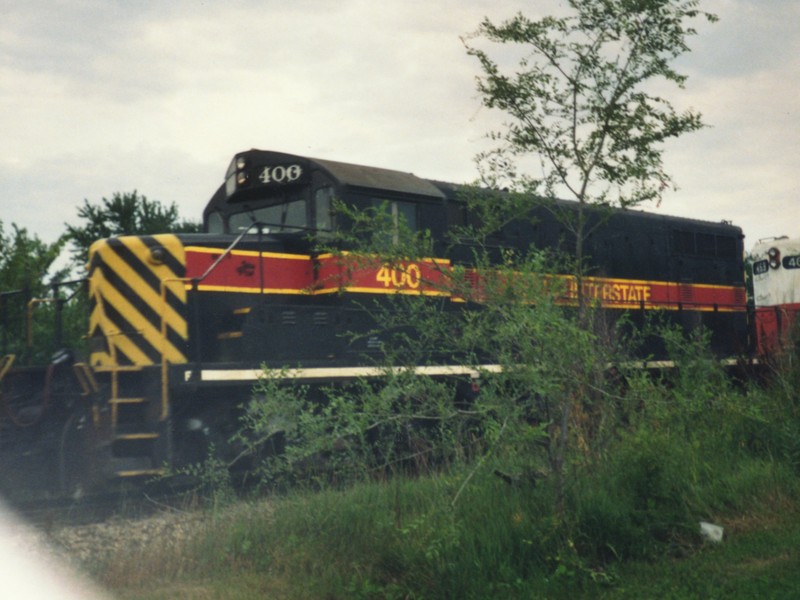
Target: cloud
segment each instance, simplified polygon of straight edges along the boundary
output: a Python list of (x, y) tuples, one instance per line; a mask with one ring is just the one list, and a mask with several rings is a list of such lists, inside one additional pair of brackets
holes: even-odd
[(797, 59), (800, 42), (800, 4), (792, 0), (707, 0), (701, 3), (702, 9), (719, 16), (719, 21), (713, 24), (705, 23), (697, 24), (698, 35), (692, 38), (690, 45), (693, 50), (690, 57), (684, 59), (683, 64), (691, 63), (691, 71), (699, 75), (725, 78), (753, 74), (764, 71), (772, 71), (783, 68), (788, 62)]
[[(422, 176), (454, 181), (472, 180), (476, 174), (472, 158), (486, 142), (483, 137), (503, 116), (481, 108), (475, 89), (476, 61), (467, 55), (458, 36), (474, 31), (485, 15), (498, 22), (521, 10), (534, 18), (564, 8), (558, 0), (531, 5), (521, 0), (407, 0), (401, 1), (239, 0), (223, 3), (141, 0), (34, 0), (0, 9), (0, 163), (1, 219), (39, 229), (52, 240), (85, 197), (94, 201), (117, 192), (136, 190), (153, 199), (178, 203), (184, 217), (198, 218), (207, 199), (221, 182), (229, 158), (238, 150), (257, 147), (410, 171)], [(675, 95), (677, 105), (698, 108), (712, 127), (670, 145), (666, 159), (682, 189), (665, 200), (670, 213), (718, 220), (726, 217), (750, 229), (786, 227), (770, 219), (776, 213), (790, 214), (796, 194), (798, 128), (794, 105), (798, 90), (800, 5), (791, 0), (707, 0), (702, 7), (721, 16), (719, 24), (698, 24), (699, 35), (691, 40), (693, 51), (681, 59), (679, 67), (690, 75), (686, 91)]]

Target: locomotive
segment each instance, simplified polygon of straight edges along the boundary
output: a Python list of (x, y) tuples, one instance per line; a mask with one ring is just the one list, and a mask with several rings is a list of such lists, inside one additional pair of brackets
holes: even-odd
[[(402, 172), (270, 151), (250, 150), (236, 154), (203, 213), (203, 233), (124, 236), (101, 240), (91, 246), (86, 287), (88, 298), (88, 355), (83, 360), (64, 352), (47, 365), (19, 367), (10, 354), (0, 361), (1, 399), (5, 408), (0, 430), (0, 477), (9, 481), (30, 462), (44, 463), (46, 484), (66, 493), (107, 481), (159, 476), (167, 468), (199, 461), (211, 445), (229, 439), (239, 409), (266, 365), (293, 381), (322, 385), (378, 375), (376, 366), (387, 344), (364, 300), (382, 301), (398, 294), (436, 300), (447, 310), (463, 310), (464, 300), (438, 284), (452, 269), (471, 266), (475, 247), (468, 239), (453, 243), (447, 233), (476, 221), (463, 187)], [(745, 293), (743, 234), (738, 226), (620, 209), (588, 213), (595, 226), (584, 244), (589, 266), (580, 291), (614, 320), (625, 314), (636, 324), (655, 312), (688, 330), (703, 326), (718, 357), (737, 357), (751, 350), (752, 316)], [(338, 202), (356, 211), (379, 211), (392, 222), (430, 237), (430, 256), (391, 263), (330, 251), (330, 240), (353, 221), (336, 209)], [(494, 232), (488, 244), (499, 259), (504, 251), (562, 247), (573, 238), (551, 207), (541, 207), (527, 218), (510, 221)], [(471, 377), (475, 370), (446, 359), (416, 367), (421, 374)], [(759, 258), (755, 284), (776, 273), (775, 259), (786, 273), (795, 268), (796, 255), (784, 250), (783, 262), (769, 254), (765, 271)], [(756, 295), (756, 316), (767, 315), (767, 303), (785, 299)], [(642, 349), (648, 359), (663, 359), (657, 346)], [(575, 210), (574, 203), (557, 201), (560, 210)], [(775, 337), (777, 329), (764, 325), (763, 334)], [(769, 347), (762, 335), (759, 348)]]
[(800, 239), (792, 239), (785, 236), (774, 239), (760, 240), (753, 248), (750, 255), (753, 285), (753, 301), (756, 312), (754, 317), (756, 353), (761, 356), (772, 356), (783, 351), (794, 342), (800, 317)]

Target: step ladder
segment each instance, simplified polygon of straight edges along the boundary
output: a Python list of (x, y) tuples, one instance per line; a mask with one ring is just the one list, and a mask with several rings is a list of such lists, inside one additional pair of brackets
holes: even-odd
[(166, 474), (166, 470), (163, 464), (163, 457), (167, 456), (164, 447), (167, 442), (168, 424), (162, 413), (160, 397), (156, 390), (160, 387), (153, 382), (144, 383), (147, 377), (154, 377), (154, 372), (145, 373), (142, 366), (114, 366), (108, 368), (110, 383), (108, 402), (108, 416), (109, 434), (108, 439), (111, 476), (121, 479), (155, 477)]

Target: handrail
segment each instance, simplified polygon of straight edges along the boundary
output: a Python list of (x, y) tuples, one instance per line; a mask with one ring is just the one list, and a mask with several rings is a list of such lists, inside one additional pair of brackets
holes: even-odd
[(31, 297), (31, 290), (27, 287), (19, 289), (0, 291), (0, 326), (3, 330), (3, 351), (5, 351), (5, 339), (7, 324), (6, 319), (7, 315), (6, 311), (8, 307), (6, 300), (21, 295), (23, 302), (19, 305), (24, 308), (25, 317), (24, 322), (24, 340), (25, 348), (28, 352), (33, 346), (33, 315), (34, 309), (38, 304), (53, 303), (57, 304), (56, 321), (54, 332), (56, 343), (61, 343), (62, 331), (59, 304), (63, 305), (69, 302), (78, 293), (79, 287), (62, 299), (59, 294), (61, 288), (67, 286), (74, 286), (86, 282), (87, 278), (66, 281), (54, 281), (47, 285), (51, 295), (43, 297)]
[[(188, 280), (196, 280), (198, 283), (206, 278), (219, 264), (222, 260), (228, 256), (239, 243), (245, 235), (247, 235), (252, 228), (256, 227), (261, 228), (265, 225), (259, 222), (254, 222), (238, 236), (208, 268), (199, 278), (184, 278)], [(268, 227), (263, 233), (269, 233)]]
[[(100, 329), (102, 334), (105, 338), (109, 339), (117, 335), (122, 335), (122, 331), (118, 330), (114, 331), (105, 331), (104, 322), (102, 319), (98, 322), (98, 326)], [(101, 294), (94, 290), (92, 295), (97, 303), (101, 313), (105, 315), (105, 305)], [(107, 345), (112, 364), (117, 365), (117, 359), (116, 346), (109, 341)]]
[(0, 358), (0, 382), (1, 382), (15, 361), (16, 355), (12, 354), (8, 354)]
[(166, 294), (168, 283), (184, 283), (191, 280), (191, 278), (181, 277), (169, 278), (160, 280), (160, 297), (162, 305), (160, 324), (160, 333), (162, 346), (160, 350), (161, 356), (161, 415), (160, 420), (166, 420), (169, 412), (168, 391), (168, 378), (167, 345), (167, 324), (164, 315), (167, 307)]
[(264, 230), (264, 223), (254, 222), (239, 234), (236, 238), (206, 270), (200, 277), (180, 277), (161, 279), (160, 284), (160, 297), (162, 305), (160, 324), (161, 344), (161, 420), (165, 420), (168, 416), (169, 409), (168, 394), (167, 332), (167, 324), (165, 318), (167, 303), (166, 297), (167, 283), (191, 283), (196, 286), (213, 272), (224, 259), (231, 254), (245, 236), (254, 228), (258, 228), (260, 233), (268, 233), (268, 228)]

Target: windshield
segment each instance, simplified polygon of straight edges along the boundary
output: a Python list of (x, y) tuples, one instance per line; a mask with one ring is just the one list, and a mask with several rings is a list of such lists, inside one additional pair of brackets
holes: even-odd
[[(266, 207), (252, 208), (245, 205), (242, 212), (231, 214), (229, 218), (229, 229), (231, 233), (238, 233), (245, 230), (254, 223), (259, 223), (267, 227), (271, 233), (284, 232), (293, 232), (304, 231), (310, 228), (305, 200), (301, 199)], [(253, 229), (254, 234), (257, 229)]]

